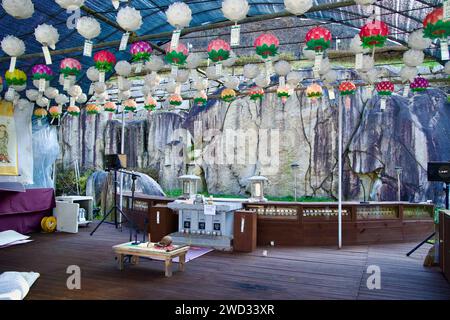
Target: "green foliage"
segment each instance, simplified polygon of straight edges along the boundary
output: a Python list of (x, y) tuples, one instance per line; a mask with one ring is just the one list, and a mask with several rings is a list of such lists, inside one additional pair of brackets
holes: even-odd
[[(55, 182), (56, 188), (56, 195), (76, 195), (77, 193), (75, 170), (73, 168), (69, 169), (64, 169), (62, 165), (57, 165), (56, 174), (56, 184)], [(89, 177), (93, 172), (93, 170), (89, 169), (80, 173), (79, 185), (80, 191), (80, 195), (86, 195), (86, 187), (87, 181)]]

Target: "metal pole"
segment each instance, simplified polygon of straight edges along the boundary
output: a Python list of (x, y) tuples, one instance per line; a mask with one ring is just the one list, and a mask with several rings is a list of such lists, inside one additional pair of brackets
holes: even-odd
[[(121, 146), (120, 153), (123, 154), (124, 154), (124, 149), (125, 129), (125, 111), (122, 105), (122, 110), (121, 119), (122, 123), (121, 132)], [(120, 190), (119, 207), (122, 211), (123, 209), (123, 182), (124, 174), (122, 173), (120, 173)], [(119, 224), (123, 223), (122, 222), (122, 217), (123, 216), (119, 215)]]
[(343, 125), (342, 104), (339, 98), (338, 109), (338, 249), (342, 248), (342, 155)]

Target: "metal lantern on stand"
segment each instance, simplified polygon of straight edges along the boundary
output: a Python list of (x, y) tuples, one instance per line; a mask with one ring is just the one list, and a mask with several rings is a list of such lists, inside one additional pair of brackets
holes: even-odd
[(198, 176), (194, 175), (184, 175), (177, 178), (181, 181), (182, 187), (182, 198), (189, 199), (197, 194), (198, 182), (200, 179)]
[(264, 196), (264, 184), (269, 181), (266, 177), (262, 176), (253, 176), (248, 179), (248, 180), (251, 184), (251, 197), (248, 202), (254, 202), (267, 201), (267, 200)]

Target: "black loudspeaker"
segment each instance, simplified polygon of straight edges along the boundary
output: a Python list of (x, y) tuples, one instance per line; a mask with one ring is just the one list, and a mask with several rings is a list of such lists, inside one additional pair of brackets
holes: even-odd
[(435, 181), (447, 183), (450, 183), (450, 162), (430, 162), (429, 161), (427, 170), (428, 172), (428, 181)]
[(112, 154), (108, 155), (105, 155), (104, 162), (105, 169), (106, 171), (115, 170), (125, 169), (127, 166), (127, 158), (126, 154)]

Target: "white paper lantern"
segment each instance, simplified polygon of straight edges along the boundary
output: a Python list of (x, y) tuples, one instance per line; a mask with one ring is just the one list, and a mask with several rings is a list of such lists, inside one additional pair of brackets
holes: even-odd
[(142, 17), (140, 11), (139, 11), (132, 7), (128, 6), (127, 6), (120, 9), (117, 15), (117, 23), (124, 29), (129, 32), (135, 31), (139, 29), (141, 27), (142, 23)]
[(186, 61), (186, 65), (188, 69), (194, 69), (198, 67), (201, 63), (203, 58), (203, 55), (200, 53), (190, 53), (187, 58)]
[(18, 38), (14, 36), (9, 35), (5, 37), (4, 37), (1, 42), (1, 47), (4, 52), (11, 57), (18, 57), (24, 54), (25, 52), (25, 45), (23, 41)]
[(152, 88), (150, 86), (146, 85), (144, 85), (141, 89), (141, 91), (144, 97), (150, 95), (152, 92)]
[(95, 19), (90, 17), (85, 16), (78, 19), (76, 26), (78, 33), (86, 39), (91, 40), (99, 36), (101, 32), (101, 26), (99, 22)]
[(366, 72), (373, 68), (375, 63), (373, 57), (370, 55), (364, 55), (362, 61), (363, 61), (361, 70), (364, 72)]
[(320, 65), (319, 73), (320, 75), (324, 75), (330, 71), (331, 69), (331, 65), (328, 58), (323, 58)]
[(86, 74), (87, 78), (92, 82), (95, 82), (99, 80), (99, 72), (95, 67), (91, 67), (87, 70)]
[(312, 0), (284, 0), (285, 7), (287, 11), (295, 15), (302, 15), (308, 11), (312, 6), (313, 4)]
[(408, 45), (411, 49), (420, 50), (424, 50), (430, 47), (432, 43), (432, 40), (423, 36), (423, 29), (418, 29), (410, 34), (408, 40)]
[(26, 97), (31, 101), (36, 101), (37, 99), (40, 95), (39, 91), (34, 89), (30, 89), (26, 91)]
[(72, 10), (73, 11), (80, 8), (83, 4), (84, 4), (85, 0), (56, 0), (54, 1), (64, 9)]
[(18, 106), (19, 110), (25, 110), (31, 108), (32, 108), (32, 104), (29, 100), (25, 99), (22, 98), (21, 100), (20, 98), (17, 104), (17, 108)]
[(74, 85), (70, 87), (68, 92), (71, 97), (76, 98), (82, 94), (82, 90), (80, 86), (76, 85)]
[(48, 46), (52, 48), (53, 49), (55, 48), (56, 44), (59, 40), (59, 34), (57, 30), (57, 29), (50, 25), (46, 24), (42, 24), (35, 28), (35, 36), (36, 40), (44, 46)]
[(222, 61), (222, 65), (225, 67), (232, 67), (235, 63), (237, 59), (237, 57), (233, 50), (231, 51), (228, 59)]
[(169, 81), (166, 85), (166, 91), (171, 94), (174, 93), (175, 93), (177, 86), (176, 82), (174, 81)]
[(303, 77), (300, 72), (296, 71), (292, 71), (288, 73), (286, 77), (286, 82), (290, 85), (294, 87), (298, 86), (303, 80)]
[(375, 84), (379, 80), (381, 73), (380, 71), (379, 71), (375, 68), (371, 69), (368, 72), (362, 73), (360, 75), (363, 80), (370, 84)]
[(47, 107), (49, 103), (49, 101), (46, 97), (42, 96), (40, 96), (36, 101), (37, 105), (41, 107)]
[(403, 62), (408, 66), (412, 67), (416, 67), (422, 64), (424, 60), (424, 55), (423, 51), (417, 50), (409, 50), (405, 52), (403, 56)]
[(229, 20), (235, 22), (237, 22), (245, 18), (249, 10), (249, 5), (247, 1), (245, 0), (224, 0), (222, 3), (222, 11), (224, 16)]
[(288, 61), (283, 60), (279, 60), (281, 61), (277, 61), (274, 65), (275, 72), (280, 76), (285, 76), (290, 72), (292, 68)]
[(118, 62), (117, 63), (115, 66), (115, 70), (118, 75), (124, 77), (126, 77), (130, 75), (132, 71), (132, 67), (130, 63), (128, 61), (122, 60)]
[[(32, 82), (34, 86), (34, 87), (39, 88), (40, 88), (40, 81), (38, 80), (33, 80), (33, 82)], [(49, 87), (50, 83), (49, 81), (45, 81), (44, 90)]]
[(159, 56), (155, 55), (152, 55), (150, 59), (150, 60), (145, 63), (145, 69), (149, 71), (156, 72), (157, 72), (160, 70), (164, 67), (164, 63), (163, 59)]
[(179, 69), (177, 73), (176, 80), (176, 82), (181, 83), (185, 83), (189, 78), (189, 72), (187, 70), (183, 69)]
[(121, 91), (126, 91), (130, 90), (132, 86), (132, 82), (128, 79), (124, 79), (120, 84), (119, 89)]
[(354, 36), (350, 42), (350, 50), (354, 53), (356, 54), (361, 53), (368, 53), (370, 50), (367, 48), (363, 48), (362, 46), (362, 42), (360, 38), (359, 34), (358, 34)]
[(144, 77), (144, 81), (146, 85), (150, 87), (154, 87), (158, 85), (159, 85), (161, 80), (159, 75), (156, 73), (153, 73), (149, 74)]
[(307, 47), (304, 47), (303, 52), (303, 56), (308, 60), (314, 61), (316, 56), (316, 55), (315, 51), (311, 50), (308, 50)]
[(197, 90), (198, 91), (206, 90), (208, 87), (208, 81), (205, 79), (196, 79), (198, 80), (193, 83), (193, 88)]
[(107, 87), (105, 83), (98, 82), (94, 84), (94, 91), (96, 94), (100, 94), (106, 91)]
[(2, 5), (5, 11), (10, 15), (17, 19), (26, 19), (31, 17), (34, 13), (34, 5), (32, 1), (30, 0), (3, 0)]
[(258, 86), (262, 88), (265, 88), (269, 86), (270, 85), (270, 81), (269, 77), (267, 77), (265, 73), (261, 73), (255, 78), (255, 82), (256, 86)]
[(331, 69), (325, 74), (324, 73), (323, 79), (325, 83), (330, 84), (336, 82), (337, 80), (338, 75), (336, 71)]
[(129, 100), (127, 99), (131, 98), (131, 91), (127, 90), (129, 91), (123, 91), (119, 92), (118, 97), (118, 98), (120, 101)]
[(167, 17), (167, 21), (174, 27), (178, 29), (185, 28), (183, 27), (188, 27), (192, 19), (192, 12), (188, 5), (182, 2), (175, 2), (169, 6), (165, 13)]
[(254, 79), (260, 74), (260, 70), (257, 64), (246, 64), (245, 66), (244, 64), (243, 73), (244, 77), (248, 79)]
[(230, 89), (234, 89), (237, 90), (239, 86), (240, 82), (238, 77), (234, 76), (227, 76), (224, 80), (223, 82), (225, 87)]
[(10, 87), (15, 88), (13, 89), (17, 92), (21, 92), (25, 90), (27, 86), (28, 85), (25, 84), (21, 85), (13, 85)]
[(221, 76), (221, 75), (216, 73), (216, 67), (213, 65), (206, 68), (205, 73), (208, 79), (214, 80), (218, 80)]
[(55, 99), (58, 95), (59, 94), (59, 90), (56, 88), (52, 87), (48, 87), (45, 91), (44, 94), (47, 98), (51, 99)]
[(76, 102), (80, 104), (83, 104), (87, 102), (87, 95), (83, 93), (81, 94), (76, 98)]
[(55, 102), (59, 105), (63, 105), (69, 102), (69, 98), (64, 94), (60, 94), (55, 98)]
[(417, 67), (415, 67), (403, 66), (399, 74), (403, 82), (412, 81), (418, 75), (418, 71)]
[(450, 74), (450, 61), (449, 61), (445, 64), (444, 71), (446, 74)]

